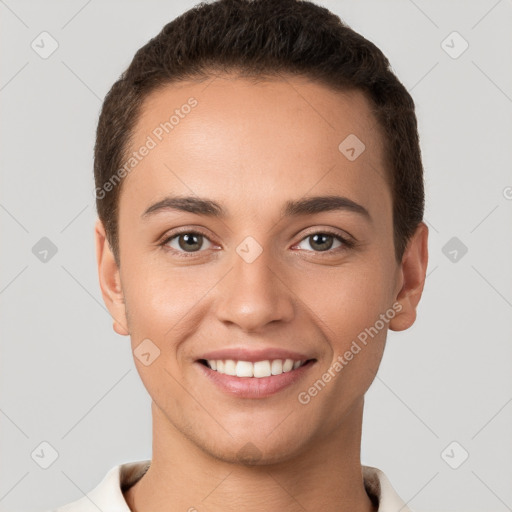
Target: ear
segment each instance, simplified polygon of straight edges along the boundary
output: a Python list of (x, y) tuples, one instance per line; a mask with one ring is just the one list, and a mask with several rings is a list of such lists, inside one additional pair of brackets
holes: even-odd
[(423, 222), (421, 222), (410, 240), (404, 253), (399, 271), (399, 282), (401, 287), (396, 296), (395, 301), (400, 303), (402, 308), (394, 318), (389, 322), (389, 329), (396, 331), (401, 331), (409, 328), (416, 321), (416, 308), (420, 300), (423, 290), (425, 281), (428, 262), (428, 226)]
[(127, 327), (126, 308), (121, 286), (120, 272), (106, 237), (105, 229), (100, 219), (97, 219), (95, 226), (96, 255), (97, 261), (100, 286), (104, 302), (108, 309), (113, 319), (113, 327), (115, 332), (121, 335), (130, 335)]

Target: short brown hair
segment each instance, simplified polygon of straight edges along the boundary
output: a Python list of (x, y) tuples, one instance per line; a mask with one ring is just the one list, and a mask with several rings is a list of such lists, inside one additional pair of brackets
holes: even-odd
[(118, 206), (122, 182), (105, 192), (102, 187), (114, 178), (126, 159), (133, 131), (141, 111), (141, 105), (151, 92), (170, 83), (187, 80), (202, 80), (220, 72), (237, 72), (246, 77), (282, 76), (288, 74), (305, 77), (339, 90), (361, 90), (368, 97), (381, 132), (385, 139), (385, 167), (392, 194), (395, 257), (400, 263), (408, 241), (423, 218), (424, 206), (423, 168), (413, 99), (392, 71), (388, 60), (375, 45), (353, 30), (327, 9), (305, 0), (218, 0), (210, 3), (202, 2), (164, 26), (160, 33), (137, 51), (132, 61), (105, 97), (97, 128), (94, 161), (96, 191), (102, 191), (95, 196), (98, 214), (105, 228), (108, 241), (119, 266)]

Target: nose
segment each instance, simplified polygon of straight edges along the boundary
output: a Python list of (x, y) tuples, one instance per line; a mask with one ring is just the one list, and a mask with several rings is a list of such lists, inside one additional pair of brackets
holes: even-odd
[(246, 332), (255, 332), (260, 331), (271, 322), (290, 322), (294, 316), (295, 304), (292, 283), (289, 283), (285, 272), (280, 265), (271, 259), (268, 251), (263, 251), (256, 260), (249, 263), (237, 254), (234, 255), (232, 269), (219, 284), (216, 288), (217, 298), (215, 302), (217, 318), (224, 323), (238, 326), (242, 330)]

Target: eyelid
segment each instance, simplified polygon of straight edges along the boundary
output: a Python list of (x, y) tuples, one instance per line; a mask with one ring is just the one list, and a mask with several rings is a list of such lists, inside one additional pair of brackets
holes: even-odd
[(339, 238), (347, 243), (356, 243), (356, 239), (352, 235), (346, 231), (331, 227), (315, 227), (307, 230), (302, 236), (301, 241), (305, 238), (314, 234), (322, 233), (331, 235)]
[(333, 254), (343, 250), (349, 249), (355, 247), (357, 242), (354, 237), (345, 232), (346, 234), (341, 234), (333, 228), (313, 228), (307, 231), (298, 242), (291, 247), (296, 246), (306, 239), (313, 235), (318, 234), (325, 234), (331, 236), (341, 242), (342, 246), (334, 249), (330, 249), (325, 251), (306, 251), (312, 253), (321, 255), (324, 254)]
[[(177, 228), (171, 232), (168, 232), (161, 237), (157, 243), (158, 245), (165, 246), (172, 240), (178, 236), (182, 234), (197, 234), (201, 235), (208, 240), (211, 244), (218, 245), (211, 238), (209, 234), (208, 234), (200, 228), (192, 227), (186, 227), (184, 228)], [(168, 249), (173, 250), (173, 247)], [(203, 251), (197, 251), (200, 252), (205, 252)], [(187, 253), (190, 254), (195, 254), (193, 253)]]

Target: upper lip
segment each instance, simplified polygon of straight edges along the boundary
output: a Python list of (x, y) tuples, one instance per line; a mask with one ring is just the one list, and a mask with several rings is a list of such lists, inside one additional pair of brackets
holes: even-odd
[(209, 352), (203, 355), (198, 359), (211, 360), (238, 360), (252, 362), (267, 360), (284, 359), (291, 359), (295, 361), (305, 361), (313, 358), (301, 353), (280, 348), (270, 348), (255, 350), (250, 350), (244, 347), (234, 347), (232, 348), (222, 349)]

